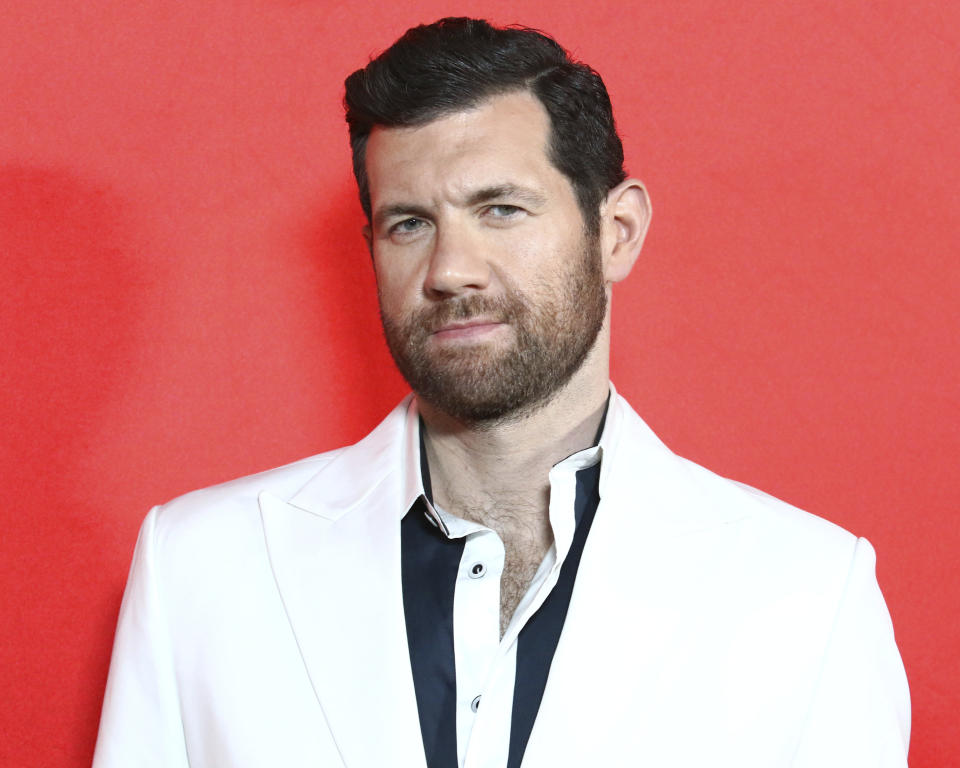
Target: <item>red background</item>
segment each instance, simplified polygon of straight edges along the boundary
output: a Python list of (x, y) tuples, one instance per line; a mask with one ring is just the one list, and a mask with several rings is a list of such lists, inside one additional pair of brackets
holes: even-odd
[(960, 439), (958, 319), (960, 5), (948, 2), (624, 2), (303, 2), (266, 0), (8, 3), (0, 20), (0, 370), (2, 599), (0, 764), (82, 767), (91, 757), (116, 614), (137, 528), (148, 507), (183, 492), (327, 449), (362, 436), (405, 392), (380, 339), (370, 262), (363, 246), (340, 104), (343, 77), (413, 24), (461, 12), (545, 28), (604, 75), (613, 98), (631, 172), (646, 180), (656, 207), (650, 237), (634, 274), (615, 296), (613, 379), (674, 450), (868, 536), (879, 551), (878, 571), (895, 623), (915, 702), (911, 765), (946, 766), (960, 754), (960, 602), (957, 462)]

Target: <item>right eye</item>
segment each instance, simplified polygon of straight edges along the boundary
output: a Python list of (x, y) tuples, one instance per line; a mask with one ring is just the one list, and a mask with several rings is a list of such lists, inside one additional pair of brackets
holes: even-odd
[(415, 233), (426, 226), (426, 222), (422, 219), (415, 217), (411, 217), (402, 220), (392, 225), (389, 229), (390, 235), (402, 235)]

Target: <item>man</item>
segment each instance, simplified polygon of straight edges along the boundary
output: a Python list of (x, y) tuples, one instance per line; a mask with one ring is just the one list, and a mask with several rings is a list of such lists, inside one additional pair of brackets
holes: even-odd
[(610, 286), (628, 275), (644, 240), (651, 211), (643, 185), (627, 177), (607, 95), (600, 78), (542, 34), (460, 18), (413, 29), (347, 82), (345, 106), (387, 344), (415, 393), (359, 444), (187, 496), (150, 512), (142, 529), (121, 613), (95, 762), (97, 766), (607, 766), (903, 766), (910, 734), (906, 682), (867, 542), (766, 495), (723, 479), (671, 454), (608, 383)]

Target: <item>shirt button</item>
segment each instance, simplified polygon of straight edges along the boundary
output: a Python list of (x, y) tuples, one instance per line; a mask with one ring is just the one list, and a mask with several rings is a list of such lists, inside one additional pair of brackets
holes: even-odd
[(476, 713), (478, 710), (481, 698), (481, 696), (479, 695), (472, 700), (471, 705), (470, 705), (472, 712)]
[(469, 572), (469, 577), (476, 579), (481, 578), (485, 575), (486, 571), (486, 566), (481, 562), (476, 562), (470, 567)]

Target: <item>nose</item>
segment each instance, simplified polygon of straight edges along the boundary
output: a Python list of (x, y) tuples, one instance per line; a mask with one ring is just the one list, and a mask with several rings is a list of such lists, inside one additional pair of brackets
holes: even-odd
[(490, 267), (481, 238), (466, 226), (448, 223), (438, 225), (424, 282), (424, 294), (432, 298), (443, 298), (461, 295), (473, 291), (483, 291), (490, 283)]

